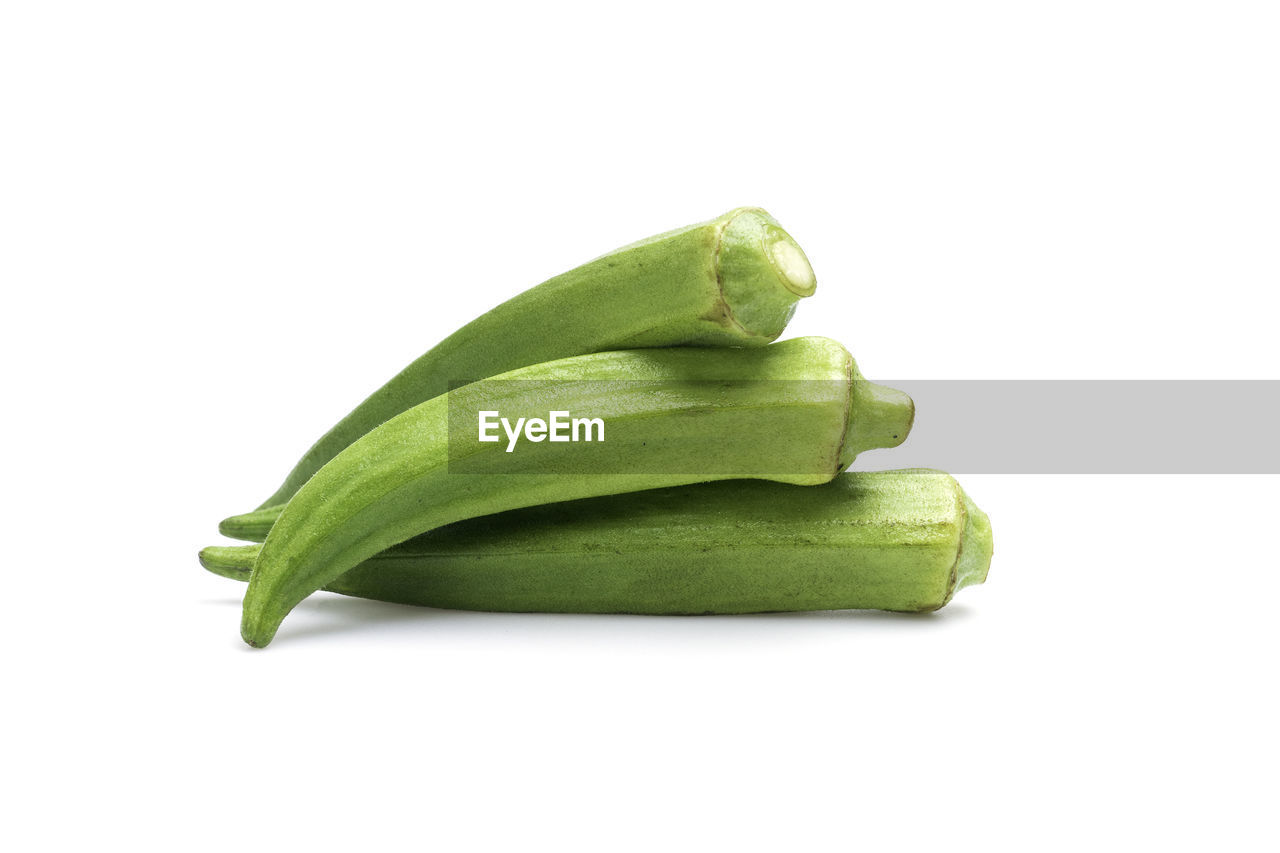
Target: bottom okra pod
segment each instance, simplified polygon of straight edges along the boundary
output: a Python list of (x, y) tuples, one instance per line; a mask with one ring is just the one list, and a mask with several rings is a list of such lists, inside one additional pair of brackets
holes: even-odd
[[(402, 543), (365, 561), (326, 586), (326, 590), (369, 599), (450, 609), (497, 611), (668, 614), (705, 614), (852, 609), (927, 611), (943, 607), (958, 589), (985, 581), (992, 554), (991, 524), (950, 475), (929, 469), (843, 474), (825, 485), (799, 486), (763, 481), (724, 481), (537, 506), (458, 522)], [(260, 546), (210, 547), (201, 552), (201, 564), (216, 574), (247, 581)]]

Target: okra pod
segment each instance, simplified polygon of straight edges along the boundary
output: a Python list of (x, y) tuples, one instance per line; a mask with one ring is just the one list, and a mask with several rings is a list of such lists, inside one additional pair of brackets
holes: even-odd
[[(794, 312), (796, 301), (815, 292), (815, 276), (802, 250), (768, 213), (758, 208), (739, 208), (708, 222), (668, 232), (611, 252), (528, 290), (463, 326), (382, 386), (318, 440), (299, 461), (282, 484), (259, 508), (281, 506), (330, 459), (375, 427), (422, 402), (444, 393), (451, 383), (488, 377), (524, 366), (572, 356), (609, 350), (682, 345), (727, 346), (762, 346), (777, 338)], [(224, 534), (237, 535), (237, 522), (234, 517), (222, 526)]]
[[(448, 609), (530, 612), (685, 614), (854, 609), (925, 611), (942, 607), (959, 588), (984, 582), (993, 550), (990, 523), (951, 476), (936, 470), (845, 473), (824, 485), (801, 487), (763, 481), (717, 482), (536, 506), (458, 522), (415, 538), (368, 559), (325, 586), (330, 591), (363, 598)], [(201, 552), (201, 564), (214, 573), (246, 582), (260, 546), (210, 547)]]
[[(241, 636), (253, 647), (269, 644), (283, 618), (300, 601), (375, 554), (412, 537), (457, 521), (534, 505), (708, 481), (749, 477), (810, 486), (830, 481), (864, 449), (895, 446), (905, 439), (915, 412), (907, 395), (864, 380), (844, 347), (826, 338), (802, 338), (759, 349), (665, 349), (606, 352), (535, 365), (461, 387), (425, 402), (371, 430), (318, 471), (285, 506), (258, 554), (244, 601)], [(477, 433), (449, 429), (450, 413), (546, 411), (548, 406), (600, 418), (609, 431), (603, 442), (583, 445), (531, 444), (518, 454), (479, 440)]]

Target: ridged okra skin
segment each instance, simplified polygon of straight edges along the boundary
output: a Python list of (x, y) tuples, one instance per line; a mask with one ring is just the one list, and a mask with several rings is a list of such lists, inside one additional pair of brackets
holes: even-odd
[[(770, 215), (758, 208), (739, 208), (711, 221), (659, 235), (602, 256), (528, 290), (463, 326), (382, 386), (318, 440), (260, 508), (284, 504), (323, 465), (371, 429), (422, 402), (444, 393), (451, 383), (488, 377), (527, 365), (606, 350), (685, 345), (726, 346), (762, 346), (777, 338), (794, 312), (797, 301), (814, 293), (816, 279), (801, 249)], [(235, 521), (223, 530), (234, 535)]]
[[(267, 645), (285, 616), (297, 603), (370, 557), (412, 537), (457, 521), (528, 506), (700, 482), (750, 477), (811, 486), (831, 480), (863, 449), (897, 446), (906, 436), (915, 412), (908, 396), (863, 380), (845, 348), (826, 338), (802, 338), (759, 349), (665, 349), (607, 352), (535, 365), (462, 387), (421, 404), (369, 432), (319, 471), (285, 506), (258, 555), (244, 602), (242, 636), (251, 646)], [(605, 441), (592, 445), (532, 444), (519, 453), (506, 453), (501, 443), (480, 444), (474, 431), (449, 430), (450, 412), (525, 412), (558, 408), (603, 419), (608, 433)]]
[[(448, 609), (531, 612), (686, 614), (855, 609), (928, 612), (946, 604), (958, 588), (984, 582), (992, 555), (991, 523), (951, 476), (936, 470), (847, 473), (822, 486), (800, 487), (762, 481), (726, 481), (544, 505), (459, 522), (408, 541), (363, 562), (325, 587), (355, 597)], [(247, 581), (258, 546), (205, 549), (200, 555), (205, 568), (225, 576)]]

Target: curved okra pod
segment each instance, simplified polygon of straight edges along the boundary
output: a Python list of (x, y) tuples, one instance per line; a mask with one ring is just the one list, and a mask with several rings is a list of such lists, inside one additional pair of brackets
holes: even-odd
[[(843, 609), (930, 611), (946, 604), (957, 589), (984, 582), (992, 554), (991, 524), (950, 475), (928, 470), (846, 473), (823, 485), (799, 487), (761, 481), (717, 482), (538, 506), (462, 521), (422, 535), (371, 557), (324, 587), (328, 590), (356, 597), (449, 609), (532, 612), (686, 614)], [(217, 574), (247, 582), (260, 546), (210, 547), (201, 552), (202, 565)]]
[[(280, 486), (259, 508), (283, 505), (322, 466), (365, 433), (413, 406), (444, 393), (451, 383), (488, 377), (527, 365), (606, 350), (683, 345), (726, 346), (762, 346), (777, 338), (794, 312), (796, 301), (815, 292), (815, 276), (802, 250), (768, 213), (758, 208), (739, 208), (711, 221), (665, 233), (611, 252), (524, 292), (465, 325), (392, 378), (319, 439), (301, 459)], [(235, 516), (223, 524), (221, 532), (235, 537), (240, 527)]]
[[(707, 481), (749, 477), (811, 486), (832, 480), (863, 449), (895, 446), (905, 439), (914, 415), (908, 396), (863, 380), (845, 348), (826, 338), (802, 338), (759, 349), (672, 349), (608, 352), (540, 364), (467, 385), (419, 405), (366, 434), (321, 469), (285, 506), (258, 554), (244, 602), (241, 636), (253, 647), (269, 644), (283, 618), (297, 603), (373, 555), (414, 536), (457, 521), (527, 506)], [(503, 442), (483, 443), (476, 428), (478, 412), (524, 415), (550, 408), (601, 420), (604, 441), (584, 444), (529, 443), (514, 453)], [(461, 428), (450, 429), (451, 417), (460, 418)]]

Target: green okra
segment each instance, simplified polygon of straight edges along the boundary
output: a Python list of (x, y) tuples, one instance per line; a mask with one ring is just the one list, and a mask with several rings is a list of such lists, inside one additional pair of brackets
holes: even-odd
[[(845, 473), (826, 484), (804, 488), (763, 481), (725, 481), (537, 506), (458, 522), (415, 538), (369, 558), (324, 587), (331, 591), (362, 598), (450, 609), (531, 612), (686, 614), (852, 609), (927, 611), (944, 606), (958, 588), (984, 582), (992, 554), (991, 524), (951, 476), (936, 470)], [(201, 552), (201, 564), (214, 573), (246, 582), (261, 546), (211, 547)]]
[(219, 532), (229, 538), (258, 543), (264, 541), (271, 528), (283, 509), (283, 505), (274, 505), (261, 508), (252, 512), (226, 518), (219, 525)]
[[(906, 438), (915, 411), (907, 395), (865, 381), (845, 348), (826, 338), (801, 338), (758, 349), (665, 349), (606, 352), (535, 365), (460, 387), (417, 406), (367, 433), (316, 473), (285, 506), (258, 554), (244, 601), (241, 635), (253, 647), (269, 644), (282, 620), (297, 603), (375, 554), (412, 537), (460, 520), (534, 505), (707, 481), (749, 477), (810, 486), (830, 481), (864, 449), (895, 446)], [(475, 431), (449, 430), (451, 414), (490, 411), (521, 413), (549, 408), (589, 414), (608, 426), (605, 441), (589, 444), (529, 444), (519, 453), (504, 452), (502, 444), (481, 443)]]
[[(524, 366), (572, 356), (609, 350), (684, 345), (723, 346), (762, 346), (779, 337), (800, 299), (815, 292), (815, 276), (802, 250), (768, 213), (758, 208), (739, 208), (711, 221), (665, 233), (611, 252), (524, 292), (460, 328), (383, 385), (314, 444), (260, 509), (282, 505), (323, 465), (370, 430), (413, 406), (444, 393), (451, 383), (488, 377)], [(220, 528), (225, 535), (239, 536), (243, 522), (234, 516)]]

